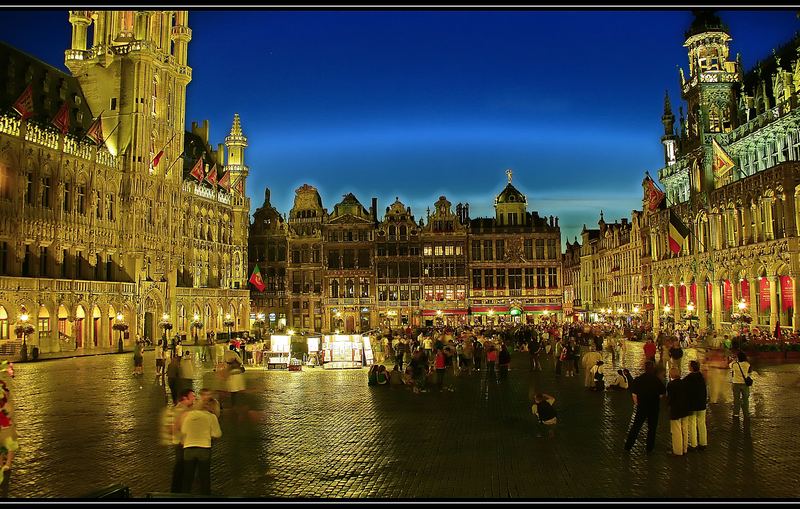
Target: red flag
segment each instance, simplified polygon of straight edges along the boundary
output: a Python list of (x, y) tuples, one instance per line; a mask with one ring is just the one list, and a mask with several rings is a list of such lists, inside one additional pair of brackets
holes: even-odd
[(163, 157), (164, 151), (162, 150), (157, 153), (152, 162), (152, 168), (156, 168), (159, 163), (161, 158)]
[(258, 265), (256, 264), (249, 280), (249, 282), (255, 286), (262, 293), (266, 287), (263, 281)]
[(206, 177), (206, 180), (216, 187), (217, 183), (217, 172), (216, 165), (215, 163), (211, 170)]
[(204, 178), (204, 174), (203, 157), (201, 156), (195, 164), (193, 168), (190, 173), (190, 174), (198, 180), (198, 182), (202, 182)]
[(68, 104), (64, 102), (54, 118), (53, 117), (52, 124), (58, 128), (62, 135), (68, 132), (70, 123), (69, 114)]
[(33, 98), (31, 85), (29, 84), (13, 105), (13, 109), (21, 115), (23, 120), (30, 118), (33, 114)]
[(649, 213), (658, 210), (666, 195), (657, 188), (653, 180), (648, 175), (645, 180), (645, 186), (644, 201), (646, 202), (647, 212)]
[(101, 116), (98, 116), (86, 132), (86, 136), (93, 140), (97, 145), (102, 145), (104, 141), (103, 134)]
[(224, 188), (227, 192), (230, 192), (230, 171), (224, 173), (220, 179), (219, 178), (218, 184), (219, 186)]
[(243, 177), (239, 177), (239, 178), (236, 182), (233, 187), (240, 195), (244, 195), (243, 188)]

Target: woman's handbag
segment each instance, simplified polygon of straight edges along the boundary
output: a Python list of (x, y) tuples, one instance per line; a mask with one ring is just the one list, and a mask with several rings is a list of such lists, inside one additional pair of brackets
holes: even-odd
[(749, 375), (745, 377), (745, 374), (744, 374), (740, 364), (738, 362), (736, 363), (739, 368), (740, 372), (741, 373), (745, 383), (745, 385), (749, 387), (753, 385), (753, 380)]

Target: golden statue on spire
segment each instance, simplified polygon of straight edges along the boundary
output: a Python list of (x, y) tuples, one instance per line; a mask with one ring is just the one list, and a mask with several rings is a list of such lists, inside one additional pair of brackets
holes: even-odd
[(508, 183), (511, 184), (512, 180), (513, 173), (511, 169), (510, 168), (506, 170), (506, 174), (508, 179)]

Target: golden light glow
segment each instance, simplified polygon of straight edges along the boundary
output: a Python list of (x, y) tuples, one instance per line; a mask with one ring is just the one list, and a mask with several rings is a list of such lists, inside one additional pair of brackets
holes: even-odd
[(166, 321), (169, 320), (169, 314), (165, 313), (162, 316), (162, 320)]
[(623, 308), (621, 307), (620, 306), (617, 310), (618, 313), (621, 314), (623, 313)]
[(20, 321), (25, 322), (27, 322), (29, 319), (29, 315), (26, 313), (22, 313), (19, 318), (20, 318)]
[(437, 310), (437, 313), (436, 311), (437, 316), (441, 316), (442, 315), (442, 311), (441, 310)]
[(195, 321), (199, 321), (200, 318), (198, 314), (195, 313), (193, 316), (193, 320)]
[(669, 313), (671, 310), (671, 308), (668, 304), (664, 306), (664, 311), (665, 313)]
[(116, 315), (116, 320), (120, 322), (124, 320), (124, 316), (121, 312)]
[(738, 307), (738, 308), (740, 311), (744, 311), (746, 309), (747, 305), (744, 299), (743, 299), (739, 302)]
[(640, 309), (639, 308), (638, 306), (634, 306), (633, 308), (633, 312), (634, 314), (638, 314)]
[(294, 332), (296, 332), (292, 329), (288, 329), (287, 332), (288, 335), (290, 336), (294, 335)]
[(225, 318), (226, 320), (230, 320), (231, 318), (231, 317), (230, 313), (226, 313)]
[(689, 302), (687, 306), (687, 310), (690, 312), (694, 311), (695, 307), (693, 303), (691, 302)]

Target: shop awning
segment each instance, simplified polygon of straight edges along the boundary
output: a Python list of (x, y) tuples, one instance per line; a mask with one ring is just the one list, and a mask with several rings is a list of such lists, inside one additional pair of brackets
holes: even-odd
[(523, 306), (523, 311), (527, 312), (546, 311), (544, 310), (551, 311), (558, 311), (562, 310), (562, 305), (535, 305), (533, 306)]
[(435, 316), (439, 313), (437, 312), (440, 311), (442, 315), (466, 315), (468, 310), (462, 309), (443, 309), (441, 310), (426, 310), (422, 310), (422, 316)]

